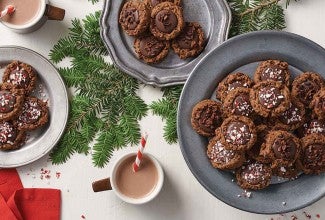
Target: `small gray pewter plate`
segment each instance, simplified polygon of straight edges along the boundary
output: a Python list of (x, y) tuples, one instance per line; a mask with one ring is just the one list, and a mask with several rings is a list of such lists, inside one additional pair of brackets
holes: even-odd
[(262, 31), (241, 35), (233, 38), (225, 42), (206, 56), (196, 67), (189, 77), (185, 85), (180, 99), (177, 120), (177, 128), (180, 145), (185, 160), (189, 168), (200, 183), (213, 195), (224, 202), (234, 207), (245, 211), (264, 214), (284, 213), (303, 208), (311, 204), (325, 196), (325, 174), (317, 175), (300, 175), (296, 180), (280, 182), (275, 181), (265, 189), (257, 191), (252, 191), (250, 199), (242, 195), (246, 193), (236, 183), (235, 177), (231, 172), (221, 171), (212, 167), (206, 155), (207, 138), (200, 136), (192, 129), (191, 122), (191, 112), (195, 104), (204, 99), (208, 99), (214, 96), (215, 89), (220, 81), (229, 73), (241, 71), (252, 76), (259, 62), (263, 60), (272, 59), (278, 59), (288, 62), (290, 66), (289, 69), (293, 78), (302, 72), (309, 71), (319, 72), (325, 79), (325, 49), (313, 42), (303, 37), (291, 33), (272, 31)]
[(29, 49), (15, 46), (5, 46), (0, 48), (0, 72), (1, 80), (6, 65), (10, 63), (14, 60), (18, 60), (32, 66), (37, 73), (38, 79), (35, 90), (33, 91), (31, 95), (48, 102), (49, 112), (49, 120), (46, 125), (31, 132), (28, 132), (26, 143), (19, 149), (10, 151), (0, 151), (0, 168), (5, 168), (16, 167), (28, 164), (40, 158), (49, 152), (59, 140), (64, 131), (68, 117), (69, 108), (67, 92), (64, 82), (56, 69), (48, 60), (39, 54)]
[(231, 13), (228, 5), (225, 0), (183, 0), (182, 3), (185, 21), (198, 21), (203, 28), (206, 38), (206, 47), (198, 57), (182, 60), (170, 49), (168, 56), (159, 64), (150, 65), (138, 59), (133, 47), (134, 38), (125, 34), (119, 24), (119, 14), (124, 2), (123, 0), (109, 0), (105, 1), (100, 23), (101, 27), (101, 36), (109, 52), (111, 58), (116, 65), (123, 71), (146, 84), (160, 87), (183, 84), (195, 66), (203, 57), (220, 44), (227, 39), (231, 17)]

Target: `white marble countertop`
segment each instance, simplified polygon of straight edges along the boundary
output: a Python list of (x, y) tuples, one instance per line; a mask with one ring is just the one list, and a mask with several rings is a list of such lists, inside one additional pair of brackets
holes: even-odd
[[(291, 219), (291, 215), (295, 214), (299, 219), (307, 219), (303, 211), (311, 214), (312, 219), (325, 219), (325, 198), (306, 208), (283, 216), (278, 215), (272, 216), (251, 214), (231, 207), (218, 200), (206, 191), (196, 180), (186, 165), (178, 145), (168, 145), (164, 140), (162, 134), (164, 125), (160, 118), (150, 114), (141, 121), (141, 130), (148, 131), (149, 135), (146, 151), (157, 157), (163, 166), (166, 178), (164, 186), (159, 196), (153, 201), (145, 205), (137, 206), (127, 204), (118, 199), (113, 192), (93, 193), (91, 186), (93, 180), (107, 177), (112, 163), (108, 164), (104, 169), (94, 168), (90, 156), (74, 155), (67, 163), (60, 165), (52, 165), (47, 156), (29, 165), (18, 168), (24, 187), (57, 188), (62, 189), (62, 220), (84, 219), (99, 220), (103, 219), (134, 220), (154, 220), (175, 219), (179, 220), (210, 219), (220, 219), (224, 220), (233, 219), (253, 220), (286, 219)], [(65, 8), (67, 12), (63, 22), (48, 21), (40, 30), (30, 34), (20, 35), (12, 32), (0, 24), (0, 46), (9, 45), (23, 46), (34, 50), (47, 57), (54, 44), (62, 37), (67, 35), (72, 18), (82, 18), (86, 15), (102, 8), (102, 1), (94, 5), (85, 0), (51, 0), (52, 4)], [(325, 47), (325, 30), (324, 26), (325, 16), (325, 0), (316, 0), (310, 1), (302, 0), (298, 2), (293, 1), (286, 11), (287, 31), (299, 34), (308, 38)], [(161, 97), (161, 90), (150, 87), (140, 88), (139, 95), (148, 103)], [(111, 161), (115, 160), (122, 153), (135, 151), (137, 149), (129, 147), (115, 153)], [(40, 178), (42, 168), (46, 169), (51, 171), (51, 179)], [(60, 178), (56, 177), (55, 172), (61, 172)], [(320, 214), (320, 218), (315, 215)]]

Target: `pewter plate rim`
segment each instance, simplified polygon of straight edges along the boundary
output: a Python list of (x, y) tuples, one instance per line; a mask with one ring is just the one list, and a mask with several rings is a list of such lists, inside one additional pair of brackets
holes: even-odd
[[(11, 45), (7, 46), (0, 46), (0, 62), (6, 62), (10, 60), (17, 60), (28, 63), (36, 69), (39, 76), (42, 80), (42, 83), (46, 84), (46, 87), (50, 96), (50, 114), (49, 124), (47, 128), (38, 139), (33, 140), (28, 148), (23, 146), (20, 149), (12, 151), (0, 151), (0, 168), (12, 168), (22, 166), (34, 162), (45, 155), (55, 146), (62, 136), (66, 126), (68, 118), (69, 108), (68, 94), (64, 82), (55, 66), (50, 61), (40, 54), (30, 49), (23, 47)], [(5, 53), (10, 53), (10, 56), (9, 56)]]
[[(231, 21), (231, 11), (226, 1), (227, 0), (213, 0), (215, 4), (219, 4), (222, 9), (224, 26), (218, 31), (216, 31), (216, 35), (221, 35), (211, 47), (209, 50), (205, 50), (197, 57), (193, 59), (183, 66), (178, 68), (165, 70), (154, 66), (143, 63), (135, 66), (133, 65), (138, 59), (125, 60), (123, 56), (118, 55), (115, 48), (118, 48), (119, 44), (123, 43), (122, 40), (116, 40), (116, 36), (120, 37), (118, 30), (118, 19), (110, 17), (110, 14), (117, 12), (111, 10), (119, 10), (122, 0), (108, 0), (104, 2), (103, 10), (101, 15), (100, 24), (101, 28), (100, 33), (102, 39), (114, 64), (121, 70), (145, 84), (159, 87), (163, 87), (184, 84), (189, 74), (198, 62), (209, 52), (227, 39)], [(123, 52), (129, 55), (130, 51)], [(108, 23), (114, 24), (111, 27)], [(112, 34), (110, 30), (115, 30)], [(212, 0), (204, 0), (208, 2)], [(211, 36), (216, 38), (218, 36)]]
[[(203, 187), (218, 199), (233, 207), (245, 211), (262, 214), (272, 214), (289, 212), (303, 208), (319, 200), (325, 196), (325, 174), (318, 175), (302, 175), (296, 180), (278, 184), (271, 185), (264, 190), (252, 192), (252, 198), (238, 198), (237, 195), (243, 192), (236, 183), (231, 181), (235, 177), (229, 172), (220, 171), (211, 167), (206, 154), (206, 149), (207, 141), (205, 137), (201, 137), (192, 129), (190, 120), (192, 108), (197, 102), (210, 97), (218, 83), (228, 73), (233, 71), (244, 65), (254, 62), (269, 59), (279, 59), (284, 60), (301, 71), (311, 71), (320, 72), (325, 78), (325, 66), (322, 64), (325, 59), (325, 49), (310, 40), (298, 35), (282, 31), (260, 31), (246, 34), (235, 37), (225, 42), (206, 56), (196, 67), (190, 75), (186, 83), (182, 92), (179, 104), (177, 119), (177, 130), (182, 154), (190, 170)], [(286, 205), (281, 204), (286, 201)]]

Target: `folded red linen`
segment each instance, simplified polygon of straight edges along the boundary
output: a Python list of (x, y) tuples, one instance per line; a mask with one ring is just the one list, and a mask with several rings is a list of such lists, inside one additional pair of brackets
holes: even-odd
[(61, 194), (60, 190), (54, 189), (23, 188), (22, 184), (16, 169), (0, 169), (0, 206), (1, 220), (60, 220), (61, 198)]

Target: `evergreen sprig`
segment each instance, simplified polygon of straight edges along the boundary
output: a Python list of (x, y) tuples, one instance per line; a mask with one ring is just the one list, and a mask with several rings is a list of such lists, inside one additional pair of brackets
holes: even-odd
[(285, 28), (284, 9), (278, 4), (280, 0), (249, 0), (245, 1), (241, 0), (228, 0), (232, 12), (233, 18), (230, 31), (230, 37), (249, 32), (253, 31), (262, 30), (281, 30)]
[(166, 141), (170, 144), (178, 142), (177, 141), (177, 133), (176, 126), (177, 126), (176, 122), (178, 103), (179, 99), (183, 86), (173, 86), (171, 87), (167, 87), (162, 89), (163, 93), (163, 98), (157, 101), (152, 102), (150, 106), (151, 111), (152, 110), (153, 114), (161, 116), (164, 121), (165, 119), (164, 133), (164, 137)]
[(59, 68), (59, 71), (65, 81), (67, 86), (75, 88), (76, 92), (70, 103), (71, 107), (70, 115), (66, 130), (62, 138), (50, 155), (53, 163), (64, 163), (73, 153), (81, 153), (88, 154), (90, 151), (90, 143), (95, 142), (92, 151), (93, 162), (95, 166), (102, 167), (107, 163), (115, 150), (127, 145), (137, 144), (140, 138), (140, 130), (138, 121), (146, 115), (148, 107), (144, 102), (136, 93), (139, 86), (137, 81), (119, 70), (114, 66), (106, 62), (104, 58), (108, 53), (100, 38), (100, 29), (99, 25), (100, 11), (86, 16), (85, 20), (74, 19), (68, 36), (61, 39), (53, 48), (50, 53), (50, 57), (53, 62), (58, 63), (66, 58), (70, 58), (71, 62), (71, 67)]

